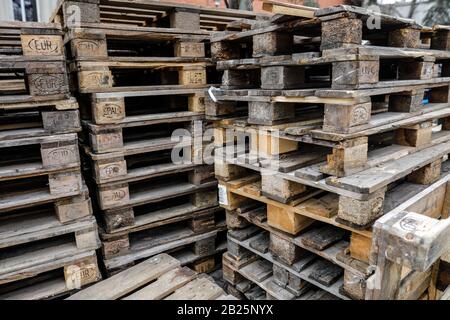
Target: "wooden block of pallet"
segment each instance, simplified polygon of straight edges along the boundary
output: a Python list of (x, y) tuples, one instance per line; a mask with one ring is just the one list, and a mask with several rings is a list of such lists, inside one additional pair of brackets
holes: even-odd
[(72, 300), (116, 300), (120, 299), (129, 300), (178, 300), (182, 299), (189, 300), (213, 300), (226, 298), (225, 292), (205, 275), (199, 274), (186, 267), (181, 267), (178, 260), (166, 254), (160, 254), (112, 277), (77, 293), (67, 299)]

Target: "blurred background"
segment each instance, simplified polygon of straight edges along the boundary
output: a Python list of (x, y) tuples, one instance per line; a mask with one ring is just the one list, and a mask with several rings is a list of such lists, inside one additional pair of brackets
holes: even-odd
[[(348, 4), (358, 6), (367, 7), (375, 5), (379, 6), (381, 11), (388, 14), (413, 19), (424, 25), (431, 26), (435, 24), (450, 24), (450, 0), (279, 0), (284, 2), (317, 7), (325, 7), (340, 4)], [(49, 18), (58, 0), (0, 0), (0, 20), (39, 21), (48, 21)], [(160, 2), (175, 2), (192, 4), (213, 7), (230, 8), (246, 10), (262, 11), (262, 0), (172, 0)]]

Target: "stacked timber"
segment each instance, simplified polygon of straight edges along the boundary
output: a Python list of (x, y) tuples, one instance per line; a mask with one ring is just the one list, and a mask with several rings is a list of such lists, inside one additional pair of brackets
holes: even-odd
[[(185, 264), (193, 264), (196, 271), (209, 271), (215, 268), (217, 254), (226, 249), (225, 216), (217, 201), (217, 188), (212, 161), (208, 165), (203, 158), (203, 134), (208, 125), (204, 120), (204, 92), (208, 84), (219, 83), (220, 76), (210, 58), (209, 40), (211, 29), (222, 30), (227, 24), (236, 24), (236, 29), (241, 26), (233, 21), (245, 18), (255, 19), (254, 13), (212, 9), (151, 1), (60, 1), (53, 17), (54, 21), (61, 22), (66, 31), (65, 42), (68, 49), (70, 72), (78, 95), (84, 132), (82, 151), (88, 173), (91, 190), (95, 190), (97, 213), (100, 222), (103, 262), (108, 275), (124, 269), (143, 259), (168, 251)], [(180, 138), (175, 132), (187, 133)]]
[[(379, 218), (419, 195), (430, 194), (425, 199), (407, 209), (435, 219), (448, 218), (448, 194), (443, 186), (434, 192), (433, 185), (446, 180), (449, 164), (446, 157), (450, 151), (450, 28), (446, 26), (423, 27), (410, 20), (393, 17), (351, 6), (340, 6), (318, 9), (267, 1), (264, 6), (277, 14), (269, 21), (261, 21), (248, 30), (233, 34), (218, 32), (212, 36), (212, 52), (218, 68), (224, 72), (221, 89), (211, 90), (206, 100), (206, 116), (215, 123), (215, 173), (219, 183), (219, 202), (226, 211), (228, 229), (228, 252), (223, 256), (224, 276), (233, 287), (233, 292), (245, 295), (251, 287), (249, 281), (263, 290), (262, 294), (248, 295), (254, 298), (295, 299), (330, 295), (343, 299), (370, 299), (376, 297), (367, 290), (367, 281), (377, 264), (375, 257), (380, 249), (375, 244), (372, 225)], [(437, 277), (430, 277), (429, 270), (414, 270), (411, 266), (401, 269), (401, 285), (391, 299), (414, 299), (437, 296), (429, 294)]]
[(77, 100), (70, 96), (61, 26), (54, 24), (11, 22), (0, 22), (0, 299), (43, 299), (63, 295), (101, 279), (97, 262), (96, 251), (100, 246), (96, 221), (93, 216), (89, 193), (81, 175), (77, 133), (81, 130)]

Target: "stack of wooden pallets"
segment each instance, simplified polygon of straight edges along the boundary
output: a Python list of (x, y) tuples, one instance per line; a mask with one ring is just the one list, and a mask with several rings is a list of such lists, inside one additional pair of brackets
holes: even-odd
[(91, 200), (81, 174), (77, 134), (81, 129), (78, 105), (75, 99), (70, 96), (63, 42), (63, 33), (59, 25), (15, 22), (0, 22), (0, 299), (35, 299), (48, 298), (64, 294), (101, 279), (95, 251), (100, 245), (96, 221), (92, 214)]
[[(221, 88), (213, 91), (206, 101), (207, 118), (215, 121), (215, 141), (216, 147), (215, 174), (219, 181), (219, 202), (227, 210), (228, 238), (228, 251), (223, 258), (224, 277), (234, 286), (231, 290), (246, 294), (251, 287), (249, 281), (263, 289), (262, 294), (247, 294), (254, 298), (268, 297), (280, 299), (297, 299), (328, 296), (321, 291), (342, 299), (365, 299), (367, 280), (373, 272), (377, 247), (372, 247), (372, 223), (405, 202), (413, 204), (415, 195), (429, 194), (406, 209), (435, 218), (448, 218), (448, 194), (442, 184), (448, 172), (447, 155), (450, 151), (450, 27), (423, 28), (410, 20), (392, 17), (350, 6), (340, 6), (318, 9), (267, 2), (265, 6), (277, 14), (269, 21), (262, 21), (249, 30), (235, 34), (220, 32), (213, 35), (211, 47), (219, 70), (224, 70)], [(401, 287), (392, 298), (401, 299), (436, 298), (436, 290), (426, 290), (435, 282), (429, 271), (419, 272), (404, 268)]]
[[(204, 92), (208, 84), (220, 83), (220, 76), (210, 58), (209, 38), (211, 29), (222, 30), (227, 25), (244, 18), (255, 19), (255, 14), (236, 11), (218, 10), (150, 1), (60, 1), (52, 20), (63, 24), (71, 77), (76, 87), (84, 131), (82, 151), (86, 166), (90, 168), (90, 185), (96, 194), (99, 220), (101, 224), (102, 255), (106, 271), (110, 274), (128, 267), (138, 261), (168, 250), (185, 264), (194, 264), (195, 271), (207, 271), (214, 268), (216, 255), (226, 249), (225, 216), (217, 201), (217, 185), (212, 164), (208, 165), (203, 161), (203, 133), (209, 125), (204, 121)], [(177, 131), (186, 133), (183, 140), (172, 134)], [(182, 160), (174, 161), (176, 156), (182, 156)], [(75, 13), (80, 13), (78, 21)]]

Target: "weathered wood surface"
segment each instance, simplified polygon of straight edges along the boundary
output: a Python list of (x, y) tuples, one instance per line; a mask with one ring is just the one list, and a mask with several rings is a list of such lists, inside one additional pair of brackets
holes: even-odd
[(68, 300), (115, 300), (119, 299), (130, 300), (159, 300), (163, 299), (174, 300), (212, 300), (227, 297), (224, 291), (206, 276), (200, 275), (188, 268), (181, 268), (178, 260), (166, 254), (160, 254), (122, 272), (115, 275), (110, 278), (77, 293), (68, 298)]

